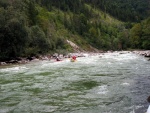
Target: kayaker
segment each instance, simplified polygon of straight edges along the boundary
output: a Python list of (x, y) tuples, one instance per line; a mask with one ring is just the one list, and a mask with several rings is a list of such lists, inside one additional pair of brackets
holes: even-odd
[[(150, 113), (150, 105), (149, 106), (146, 113)], [(150, 104), (150, 95), (147, 99), (147, 100), (149, 103)]]
[(56, 61), (62, 61), (57, 57), (56, 57)]
[(73, 56), (72, 59), (75, 60), (76, 60), (76, 56)]

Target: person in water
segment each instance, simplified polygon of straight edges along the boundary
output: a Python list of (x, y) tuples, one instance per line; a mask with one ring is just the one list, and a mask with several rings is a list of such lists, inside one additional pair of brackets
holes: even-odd
[[(150, 105), (149, 106), (146, 113), (150, 113)], [(147, 99), (147, 100), (149, 103), (150, 104), (150, 95)]]

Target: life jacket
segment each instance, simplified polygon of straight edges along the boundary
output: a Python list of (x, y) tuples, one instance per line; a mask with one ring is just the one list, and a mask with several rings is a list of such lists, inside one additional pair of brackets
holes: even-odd
[(75, 60), (76, 60), (76, 56), (73, 56), (72, 59)]

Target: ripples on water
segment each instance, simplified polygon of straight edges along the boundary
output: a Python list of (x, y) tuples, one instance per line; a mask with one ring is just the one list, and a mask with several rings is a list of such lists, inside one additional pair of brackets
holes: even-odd
[(78, 61), (73, 63), (66, 59), (64, 61), (60, 62), (43, 61), (35, 62), (23, 65), (17, 65), (2, 67), (0, 67), (0, 113), (42, 113), (46, 112), (65, 113), (144, 113), (148, 106), (146, 99), (150, 94), (150, 62), (143, 57), (130, 53), (123, 54), (115, 53), (109, 53), (102, 55), (90, 56), (86, 55), (86, 57), (82, 58), (78, 58)]

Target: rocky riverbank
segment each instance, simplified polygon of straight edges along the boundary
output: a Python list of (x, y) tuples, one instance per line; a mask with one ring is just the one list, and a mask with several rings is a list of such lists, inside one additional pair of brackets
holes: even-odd
[[(77, 53), (70, 53), (66, 55), (56, 53), (52, 55), (48, 54), (50, 55), (44, 55), (29, 57), (24, 58), (22, 57), (15, 58), (11, 60), (2, 62), (0, 62), (0, 65), (4, 65), (15, 64), (24, 64), (30, 62), (44, 60), (53, 60), (53, 62), (56, 58), (57, 57), (63, 60), (63, 59), (68, 58), (70, 58), (72, 56), (81, 57), (85, 57), (85, 54), (89, 54), (90, 56), (94, 55), (98, 55), (100, 54), (102, 55), (104, 53), (111, 53), (115, 51), (108, 51), (104, 52), (106, 51), (102, 51), (100, 52), (94, 53), (84, 52), (86, 53), (81, 52)], [(125, 54), (127, 52), (132, 52), (136, 54), (141, 55), (148, 58), (149, 61), (150, 59), (150, 50), (145, 50), (147, 51), (116, 51), (121, 54)]]
[(144, 56), (145, 57), (146, 57), (150, 58), (150, 50), (147, 50), (143, 51), (133, 51), (133, 53)]
[(65, 55), (56, 53), (52, 55), (48, 54), (50, 55), (44, 55), (29, 57), (25, 57), (27, 58), (21, 57), (13, 58), (13, 59), (6, 61), (0, 62), (0, 65), (4, 65), (15, 64), (24, 64), (29, 62), (33, 62), (43, 60), (52, 60), (52, 61), (56, 60), (56, 58), (62, 59), (62, 60), (66, 58), (71, 58), (73, 56), (80, 57), (84, 57), (86, 56), (82, 53), (70, 53), (67, 55)]

